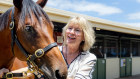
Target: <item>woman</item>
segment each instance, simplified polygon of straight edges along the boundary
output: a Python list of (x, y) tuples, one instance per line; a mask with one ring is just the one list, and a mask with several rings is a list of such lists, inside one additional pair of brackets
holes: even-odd
[(63, 28), (63, 32), (64, 40), (63, 46), (60, 46), (59, 48), (63, 55), (68, 67), (68, 77), (66, 78), (71, 79), (92, 79), (92, 72), (94, 69), (94, 68), (96, 61), (96, 56), (93, 54), (89, 52), (89, 50), (93, 45), (95, 41), (95, 38), (94, 31), (90, 25), (89, 24), (87, 20), (82, 17), (75, 17), (69, 21), (67, 25)]

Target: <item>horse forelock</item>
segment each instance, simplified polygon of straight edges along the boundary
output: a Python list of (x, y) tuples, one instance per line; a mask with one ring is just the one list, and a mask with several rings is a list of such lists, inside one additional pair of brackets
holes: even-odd
[(23, 5), (21, 11), (21, 13), (19, 17), (19, 23), (17, 23), (21, 25), (20, 26), (26, 25), (25, 24), (25, 18), (28, 17), (29, 17), (33, 25), (34, 24), (36, 23), (33, 17), (34, 14), (39, 23), (41, 26), (41, 21), (40, 17), (43, 18), (45, 18), (49, 24), (52, 24), (48, 17), (48, 16), (45, 12), (44, 10), (43, 12), (43, 9), (41, 7), (31, 0), (23, 0), (22, 5)]
[[(50, 25), (51, 23), (51, 26), (53, 26), (52, 23), (48, 17), (48, 16), (44, 10), (37, 4), (31, 0), (23, 0), (22, 5), (23, 5), (21, 11), (21, 12), (17, 20), (19, 20), (19, 23), (17, 23), (21, 26), (25, 25), (25, 18), (28, 17), (30, 18), (33, 23), (35, 23), (35, 22), (32, 16), (34, 14), (39, 23), (41, 24), (41, 20), (40, 17), (45, 18)], [(15, 7), (12, 7), (9, 9), (4, 13), (0, 15), (0, 31), (1, 31), (8, 26), (8, 23), (10, 18), (9, 18), (11, 10), (13, 10), (11, 9)], [(19, 10), (18, 12), (20, 12)]]

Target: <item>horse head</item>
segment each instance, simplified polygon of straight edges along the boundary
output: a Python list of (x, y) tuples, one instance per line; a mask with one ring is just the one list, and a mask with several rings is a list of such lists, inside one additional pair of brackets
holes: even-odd
[(10, 26), (12, 35), (12, 41), (16, 43), (13, 43), (13, 49), (15, 56), (19, 58), (21, 60), (26, 61), (27, 59), (28, 64), (31, 65), (37, 70), (43, 74), (50, 79), (65, 79), (67, 74), (67, 67), (62, 55), (57, 46), (53, 38), (53, 29), (54, 27), (52, 23), (49, 19), (47, 15), (43, 10), (42, 8), (44, 7), (47, 2), (47, 0), (38, 0), (36, 3), (31, 0), (13, 0), (14, 5), (15, 7), (13, 8), (10, 16), (11, 20)]

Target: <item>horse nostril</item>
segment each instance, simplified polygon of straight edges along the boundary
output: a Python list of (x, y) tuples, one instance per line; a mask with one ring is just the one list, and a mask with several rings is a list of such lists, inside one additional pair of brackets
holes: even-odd
[(59, 70), (56, 70), (55, 73), (56, 78), (59, 79), (66, 79), (66, 75), (62, 74), (61, 75)]
[(61, 79), (61, 76), (58, 69), (57, 71), (56, 69), (55, 74), (55, 75), (57, 79)]

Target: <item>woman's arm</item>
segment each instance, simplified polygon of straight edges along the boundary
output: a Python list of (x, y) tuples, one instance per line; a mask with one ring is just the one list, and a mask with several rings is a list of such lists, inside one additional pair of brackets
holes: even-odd
[(78, 73), (77, 71), (76, 75), (74, 79), (92, 79), (92, 74), (95, 69), (94, 68), (96, 61), (91, 61), (89, 62), (88, 62), (84, 64), (83, 65), (83, 66), (79, 68)]
[(96, 60), (97, 60), (95, 55), (93, 54), (89, 54), (91, 55), (88, 55), (84, 57), (82, 62), (81, 63), (77, 72), (74, 78), (75, 79), (92, 79), (92, 74), (95, 69)]

